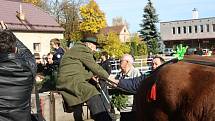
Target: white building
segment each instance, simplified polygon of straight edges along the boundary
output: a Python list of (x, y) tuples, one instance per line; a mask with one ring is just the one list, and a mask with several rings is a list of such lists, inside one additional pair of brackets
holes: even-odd
[(130, 32), (129, 32), (127, 27), (125, 25), (121, 25), (119, 26), (109, 26), (100, 30), (100, 34), (101, 33), (105, 35), (108, 35), (108, 33), (113, 32), (117, 34), (121, 42), (126, 43), (124, 42), (129, 42), (130, 40)]
[(55, 20), (55, 19), (38, 7), (28, 3), (22, 3), (18, 0), (0, 0), (0, 21), (3, 21), (7, 26), (17, 37), (19, 39), (30, 49), (32, 53), (39, 53), (41, 57), (46, 54), (50, 52), (50, 41), (52, 38), (56, 38), (63, 39), (63, 34), (64, 30)]
[(196, 9), (194, 9), (193, 12), (193, 18), (191, 19), (183, 20), (179, 20), (164, 22), (160, 22), (160, 28), (161, 38), (166, 46), (167, 47), (172, 47), (181, 43), (190, 46), (188, 47), (197, 48), (197, 47), (204, 48), (208, 48), (210, 49), (215, 47), (215, 17), (203, 18), (198, 18), (198, 13)]

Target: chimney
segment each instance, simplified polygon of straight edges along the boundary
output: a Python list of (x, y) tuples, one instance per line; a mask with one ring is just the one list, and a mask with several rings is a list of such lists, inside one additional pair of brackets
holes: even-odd
[(0, 21), (0, 29), (4, 29), (3, 30), (7, 29), (7, 25), (2, 21)]
[(19, 12), (17, 12), (17, 17), (22, 21), (26, 20), (25, 19), (25, 16), (22, 9), (22, 4), (20, 2)]
[(195, 7), (192, 11), (192, 19), (198, 19), (198, 11)]

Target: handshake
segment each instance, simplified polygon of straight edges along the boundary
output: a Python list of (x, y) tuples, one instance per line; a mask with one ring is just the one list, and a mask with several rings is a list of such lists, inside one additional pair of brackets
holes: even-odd
[[(117, 86), (119, 82), (119, 80), (115, 79), (115, 76), (111, 76), (111, 75), (107, 78), (109, 79), (104, 79), (108, 81), (105, 81), (110, 85), (114, 87), (118, 87)], [(93, 76), (92, 79), (97, 82), (99, 82), (99, 80), (97, 76)]]
[(110, 75), (108, 78), (108, 81), (107, 82), (111, 85), (115, 87), (117, 87), (117, 86), (119, 82), (119, 80), (115, 79), (116, 78)]

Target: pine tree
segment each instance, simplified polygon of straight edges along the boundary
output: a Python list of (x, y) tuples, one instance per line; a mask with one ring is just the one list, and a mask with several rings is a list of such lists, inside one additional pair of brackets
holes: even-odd
[(136, 32), (133, 36), (132, 38), (131, 36), (131, 44), (130, 42), (131, 54), (134, 56), (140, 56), (147, 55), (147, 47), (144, 41), (141, 41), (138, 34)]
[(148, 52), (150, 53), (151, 52), (154, 54), (156, 54), (158, 49), (157, 48), (158, 46), (159, 34), (156, 27), (156, 23), (158, 23), (158, 14), (157, 16), (156, 12), (155, 8), (154, 8), (152, 3), (151, 0), (148, 0), (148, 2), (147, 4), (144, 8), (144, 12), (143, 17), (142, 24), (140, 24), (141, 29), (142, 28), (139, 32), (140, 32), (140, 35), (146, 43), (148, 48)]

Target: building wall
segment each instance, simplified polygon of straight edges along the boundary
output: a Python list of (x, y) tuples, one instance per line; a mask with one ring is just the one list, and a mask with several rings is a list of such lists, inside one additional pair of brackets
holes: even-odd
[(130, 34), (127, 28), (125, 27), (123, 27), (123, 28), (119, 35), (119, 40), (120, 38), (121, 42), (128, 42), (130, 39)]
[[(200, 39), (215, 38), (215, 17), (212, 17), (210, 18), (195, 19), (187, 20), (172, 21), (168, 22), (161, 22), (160, 25), (161, 38), (163, 41), (174, 40), (185, 40), (196, 39)], [(203, 25), (203, 32), (200, 31), (200, 26)], [(191, 26), (192, 32), (191, 34), (189, 31), (189, 26)], [(180, 35), (178, 32), (178, 27), (180, 27), (181, 31)], [(196, 34), (195, 30), (195, 26), (197, 26), (198, 30)], [(209, 33), (207, 30), (207, 23), (209, 26)], [(175, 27), (175, 34), (173, 34), (173, 27)], [(184, 26), (186, 29), (186, 33), (184, 33)]]
[[(63, 34), (61, 33), (39, 33), (23, 32), (14, 32), (14, 33), (18, 39), (24, 43), (30, 50), (33, 53), (40, 53), (40, 56), (43, 57), (43, 55), (48, 55), (46, 54), (50, 52), (50, 40), (53, 38), (63, 39)], [(34, 43), (39, 43), (40, 45), (39, 51), (35, 51), (34, 48)]]

